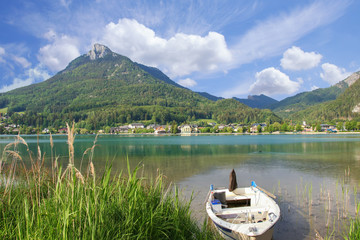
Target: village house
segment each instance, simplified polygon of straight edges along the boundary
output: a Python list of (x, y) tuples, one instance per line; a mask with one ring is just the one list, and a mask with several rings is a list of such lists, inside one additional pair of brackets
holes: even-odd
[(181, 133), (197, 133), (198, 131), (198, 126), (196, 125), (185, 124), (185, 125), (180, 126), (180, 129)]
[(157, 124), (151, 124), (147, 126), (146, 129), (154, 129), (155, 130), (159, 127), (161, 126)]
[(250, 128), (250, 132), (253, 133), (259, 132), (258, 131), (258, 127), (260, 124), (261, 128), (261, 131), (265, 131), (264, 130), (266, 126), (266, 124), (262, 123), (254, 123), (256, 124), (252, 124)]
[(165, 127), (163, 126), (159, 126), (155, 129), (154, 133), (157, 134), (165, 134), (166, 132), (166, 125)]
[(110, 129), (110, 133), (127, 133), (129, 130), (130, 129), (128, 125), (124, 125), (126, 126), (113, 127)]
[(67, 128), (62, 128), (58, 129), (58, 132), (61, 133), (67, 133)]
[(144, 124), (140, 123), (132, 123), (128, 125), (130, 129), (144, 128)]
[(220, 131), (223, 130), (226, 126), (224, 124), (220, 124), (218, 127), (219, 132)]
[(192, 128), (191, 125), (187, 124), (183, 125), (181, 127), (181, 133), (191, 133), (192, 132)]
[(321, 128), (321, 131), (330, 131), (332, 132), (337, 131), (336, 126), (327, 124), (320, 124)]
[(43, 134), (45, 134), (49, 133), (49, 129), (48, 128), (44, 128), (42, 131)]

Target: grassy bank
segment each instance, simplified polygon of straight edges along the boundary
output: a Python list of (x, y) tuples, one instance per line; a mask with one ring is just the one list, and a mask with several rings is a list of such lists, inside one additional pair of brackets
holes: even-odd
[(7, 145), (4, 149), (0, 164), (0, 227), (0, 239), (217, 239), (205, 224), (201, 229), (191, 216), (190, 203), (180, 201), (177, 189), (165, 186), (162, 175), (151, 181), (138, 176), (139, 167), (134, 170), (126, 169), (127, 174), (112, 175), (110, 165), (101, 176), (97, 177), (92, 161), (92, 155), (95, 145), (83, 154), (89, 157), (87, 170), (83, 173), (74, 167), (74, 152), (73, 143), (75, 139), (73, 129), (69, 128), (68, 142), (69, 146), (69, 163), (67, 168), (63, 170), (57, 166), (57, 159), (51, 152), (52, 169), (43, 168), (44, 157), (39, 148), (36, 154), (29, 153), (32, 164), (26, 169), (22, 162), (22, 158), (17, 151), (18, 144), (28, 145), (22, 138), (18, 137), (16, 142)]

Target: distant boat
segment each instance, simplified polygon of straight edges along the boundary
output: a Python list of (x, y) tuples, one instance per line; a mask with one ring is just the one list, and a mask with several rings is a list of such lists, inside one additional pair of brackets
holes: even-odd
[(280, 208), (270, 196), (275, 197), (275, 196), (263, 189), (257, 186), (254, 181), (250, 187), (236, 188), (232, 191), (228, 189), (211, 189), (206, 202), (206, 210), (209, 217), (218, 231), (225, 239), (258, 240), (271, 240), (273, 234), (274, 226), (280, 217)]

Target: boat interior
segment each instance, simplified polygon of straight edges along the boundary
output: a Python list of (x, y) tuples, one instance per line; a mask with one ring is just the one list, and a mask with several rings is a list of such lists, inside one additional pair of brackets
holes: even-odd
[(228, 190), (219, 190), (214, 193), (214, 200), (221, 203), (217, 208), (213, 207), (214, 212), (216, 216), (228, 222), (236, 224), (253, 223), (257, 223), (264, 222), (268, 220), (271, 220), (271, 216), (269, 216), (269, 208), (262, 206), (260, 199), (256, 199), (256, 195), (254, 192), (244, 188), (243, 189), (239, 188), (230, 193)]

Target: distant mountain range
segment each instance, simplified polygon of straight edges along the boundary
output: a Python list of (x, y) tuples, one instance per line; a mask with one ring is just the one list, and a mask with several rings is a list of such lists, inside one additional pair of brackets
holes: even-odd
[(328, 101), (308, 107), (301, 111), (293, 113), (293, 114), (289, 116), (293, 119), (301, 119), (309, 121), (319, 121), (321, 122), (335, 120), (333, 119), (348, 120), (357, 119), (357, 121), (360, 121), (360, 72), (356, 72), (346, 79), (337, 84), (330, 88), (336, 87), (341, 88), (342, 92), (334, 100)]
[(212, 119), (222, 122), (250, 122), (278, 121), (282, 120), (269, 110), (253, 109), (232, 99), (220, 99), (215, 102), (209, 99), (211, 95), (201, 96), (205, 93), (197, 93), (183, 87), (174, 82), (158, 69), (133, 62), (128, 58), (113, 52), (105, 46), (96, 43), (91, 51), (75, 59), (64, 69), (51, 78), (43, 82), (20, 88), (0, 95), (0, 108), (8, 108), (9, 115), (15, 112), (24, 112), (17, 122), (29, 125), (50, 125), (57, 121), (64, 123), (67, 119), (83, 122), (94, 128), (101, 126), (136, 121), (150, 121), (164, 124), (173, 120), (180, 122), (195, 119)]
[(359, 72), (353, 74), (344, 80), (330, 87), (326, 88), (321, 88), (308, 92), (303, 92), (291, 97), (286, 98), (281, 101), (270, 106), (270, 110), (271, 109), (278, 115), (284, 118), (290, 117), (293, 113), (296, 113), (309, 107), (317, 104), (329, 101), (334, 100), (346, 90), (350, 86), (355, 83), (360, 76)]
[(333, 119), (359, 119), (360, 105), (360, 72), (355, 73), (346, 79), (331, 87), (298, 94), (280, 101), (276, 100), (264, 95), (250, 96), (246, 99), (224, 99), (205, 92), (194, 92), (177, 84), (157, 68), (146, 66), (132, 61), (128, 58), (113, 52), (105, 46), (96, 43), (91, 51), (75, 59), (64, 69), (46, 81), (0, 94), (0, 108), (6, 109), (10, 115), (16, 112), (23, 113), (15, 117), (17, 123), (36, 126), (61, 125), (66, 121), (73, 120), (81, 122), (94, 129), (100, 126), (113, 126), (117, 124), (136, 121), (153, 122), (166, 124), (174, 120), (179, 123), (196, 119), (211, 119), (225, 123), (281, 122), (282, 118), (300, 122), (304, 120), (311, 121), (329, 121)]
[(247, 99), (242, 99), (234, 97), (234, 99), (250, 107), (255, 108), (266, 109), (270, 107), (272, 105), (278, 103), (278, 101), (272, 98), (262, 94), (260, 95), (249, 95)]

